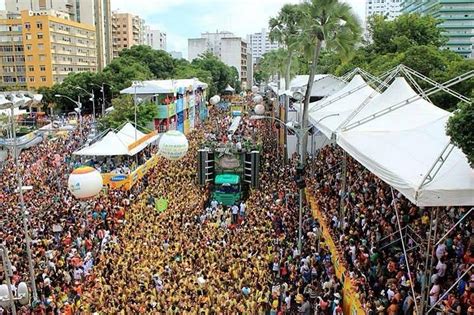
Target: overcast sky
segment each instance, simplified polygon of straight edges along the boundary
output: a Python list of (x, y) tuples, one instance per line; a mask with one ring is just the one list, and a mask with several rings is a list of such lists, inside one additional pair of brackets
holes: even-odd
[[(211, 32), (225, 30), (245, 38), (247, 34), (258, 32), (263, 28), (268, 26), (268, 21), (271, 16), (276, 16), (281, 7), (286, 3), (297, 3), (301, 0), (111, 0), (113, 10), (132, 13), (139, 15), (153, 28), (167, 32), (167, 47), (169, 51), (173, 50), (183, 52), (183, 57), (187, 58), (187, 38), (200, 37), (201, 32)], [(355, 11), (362, 20), (365, 12), (365, 0), (344, 0), (352, 5)], [(0, 7), (4, 9), (4, 1), (0, 0)]]

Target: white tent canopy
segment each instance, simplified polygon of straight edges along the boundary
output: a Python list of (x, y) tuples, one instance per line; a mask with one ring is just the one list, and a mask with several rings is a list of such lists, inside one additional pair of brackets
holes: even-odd
[(99, 141), (87, 147), (82, 148), (78, 151), (74, 152), (74, 155), (87, 156), (108, 156), (129, 155), (128, 146), (120, 140), (119, 136), (112, 131), (110, 131)]
[[(469, 166), (466, 156), (455, 146), (444, 162), (436, 167), (436, 163), (450, 142), (450, 138), (446, 134), (445, 129), (450, 113), (438, 108), (422, 98), (366, 122), (360, 122), (361, 119), (370, 117), (379, 111), (400, 103), (417, 94), (403, 78), (396, 78), (390, 87), (384, 92), (365, 105), (345, 126), (342, 130), (337, 131), (337, 143), (355, 159), (380, 178), (403, 194), (411, 201), (419, 206), (457, 206), (474, 204), (474, 170)], [(433, 169), (437, 171), (439, 167), (439, 171), (428, 176)]]
[(376, 93), (363, 79), (360, 75), (356, 75), (351, 81), (340, 90), (324, 99), (310, 104), (309, 111), (310, 111), (309, 118), (310, 122), (324, 134), (327, 138), (331, 139), (333, 134), (338, 128), (372, 93)]
[(138, 141), (147, 135), (138, 130), (130, 123), (126, 123), (117, 133), (110, 131), (99, 141), (87, 147), (85, 147), (74, 153), (75, 155), (88, 156), (113, 156), (124, 155), (133, 156), (140, 152), (150, 144), (157, 141), (159, 139), (159, 135), (157, 134), (150, 137), (129, 151), (129, 146), (135, 142), (135, 129), (137, 142)]
[[(131, 123), (127, 122), (117, 133), (117, 135), (123, 143), (127, 145), (127, 146), (135, 142), (135, 136), (137, 140), (144, 136), (145, 136), (145, 134), (134, 127)], [(135, 133), (136, 130), (136, 135)]]

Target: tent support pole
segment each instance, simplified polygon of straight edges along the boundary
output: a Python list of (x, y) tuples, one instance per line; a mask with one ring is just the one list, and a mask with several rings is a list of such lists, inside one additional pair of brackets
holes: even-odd
[[(422, 301), (422, 312), (419, 314), (424, 314), (425, 306), (429, 306), (429, 285), (431, 281), (432, 273), (433, 268), (435, 260), (435, 256), (432, 254), (435, 249), (434, 242), (437, 238), (438, 234), (439, 220), (439, 207), (435, 207), (435, 215), (433, 236), (428, 239), (429, 244), (427, 245), (427, 250), (426, 254), (427, 259), (426, 261), (427, 263), (425, 267), (425, 275), (428, 274), (425, 278), (426, 285), (424, 293), (425, 293), (425, 300)], [(428, 245), (433, 245), (429, 247)]]
[(418, 193), (422, 187), (428, 184), (432, 181), (433, 181), (436, 176), (443, 165), (453, 150), (454, 146), (450, 141), (444, 148), (436, 159), (433, 163), (426, 175), (424, 177), (416, 191), (418, 195)]
[(426, 100), (432, 104), (433, 104), (432, 102), (426, 94), (425, 92), (419, 85), (413, 77), (411, 73), (408, 70), (407, 72), (407, 67), (403, 65), (402, 70), (402, 71), (409, 80), (413, 85), (421, 96)]
[(474, 207), (473, 207), (464, 215), (442, 236), (434, 246), (436, 246), (440, 244), (449, 234), (450, 233), (462, 222), (463, 222), (466, 217), (474, 210)]
[(343, 154), (342, 167), (342, 179), (341, 186), (340, 207), (340, 224), (344, 225), (345, 207), (345, 196), (347, 180), (347, 154), (345, 150)]
[[(317, 106), (309, 109), (309, 113), (312, 113), (316, 111), (326, 107), (337, 101), (346, 97), (350, 95), (367, 86), (371, 83), (373, 83), (373, 80), (369, 80), (368, 82), (356, 87), (351, 90), (346, 92), (347, 93), (342, 94), (335, 98), (330, 100), (331, 101), (323, 102), (325, 100), (323, 99), (321, 100), (323, 103)], [(377, 82), (379, 82), (381, 77), (382, 78), (387, 78), (381, 83), (380, 83), (378, 87), (384, 84), (386, 85), (390, 81), (389, 78), (393, 73), (398, 73), (398, 71), (399, 65), (383, 74), (379, 77)]]
[[(457, 98), (461, 101), (468, 103), (472, 103), (470, 99), (451, 89), (445, 87), (446, 83), (450, 82), (449, 81), (444, 83), (445, 84), (439, 84), (439, 83), (408, 67), (404, 66), (404, 70), (414, 76), (432, 85), (433, 87), (424, 92), (425, 93), (432, 90), (433, 89), (440, 89), (449, 94)], [(465, 73), (468, 74), (473, 71)], [(456, 79), (455, 77), (453, 80)]]
[[(393, 207), (395, 211), (396, 215), (398, 228), (402, 245), (403, 253), (406, 266), (408, 274), (408, 277), (410, 281), (410, 287), (412, 292), (413, 298), (415, 305), (415, 309), (418, 310), (418, 304), (416, 298), (414, 287), (414, 281), (412, 278), (411, 272), (406, 250), (404, 237), (400, 221), (399, 212), (395, 204), (393, 204)], [(393, 187), (391, 187), (392, 200), (395, 200), (394, 192), (393, 191)]]
[[(348, 117), (336, 128), (336, 132), (343, 128), (361, 111), (374, 97), (378, 95), (378, 94), (374, 89), (374, 92), (369, 95)], [(384, 84), (388, 84), (400, 71), (401, 69), (401, 65), (398, 65), (395, 70), (386, 77), (384, 81)]]
[[(430, 255), (431, 249), (430, 250), (433, 228), (433, 224), (435, 221), (430, 218), (430, 225), (428, 235), (428, 239), (426, 245), (425, 259), (424, 266), (423, 274), (424, 276), (424, 280), (421, 285), (421, 297), (420, 302), (421, 302), (419, 311), (421, 315), (423, 313), (425, 301), (428, 281), (426, 276), (427, 272), (427, 267), (429, 264)], [(435, 213), (437, 212), (437, 208), (435, 208)], [(434, 215), (437, 216), (437, 214)]]
[(458, 278), (451, 286), (437, 301), (427, 312), (428, 315), (436, 306), (442, 302), (444, 298), (448, 295), (451, 290), (455, 288), (459, 281), (467, 274), (468, 274), (473, 267), (474, 266), (472, 263), (467, 270), (459, 277)]

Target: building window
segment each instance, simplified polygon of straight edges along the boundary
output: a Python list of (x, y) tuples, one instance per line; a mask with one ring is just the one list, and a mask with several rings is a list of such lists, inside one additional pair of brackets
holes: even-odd
[(29, 77), (29, 82), (35, 82), (35, 78), (33, 77)]
[(33, 72), (34, 72), (34, 66), (28, 66), (28, 71)]
[(41, 61), (45, 61), (46, 57), (45, 55), (39, 55), (39, 60)]
[(27, 58), (28, 61), (33, 61), (33, 56), (32, 55), (28, 55)]
[(46, 82), (46, 77), (44, 76), (41, 77), (41, 82)]
[(30, 30), (31, 28), (31, 27), (30, 23), (25, 23), (25, 29)]
[(27, 44), (26, 46), (26, 50), (29, 51), (31, 51), (32, 47), (32, 45), (31, 44)]
[(42, 72), (46, 71), (46, 69), (45, 65), (40, 65), (40, 71)]
[(38, 39), (43, 39), (43, 33), (38, 33), (37, 36)]
[(38, 44), (38, 49), (40, 50), (44, 50), (44, 44), (40, 44), (42, 43)]
[(32, 34), (28, 34), (30, 33), (26, 34), (25, 38), (27, 39), (25, 40), (31, 40), (32, 38)]
[(37, 28), (39, 29), (43, 29), (43, 26), (41, 22), (37, 22), (36, 25)]

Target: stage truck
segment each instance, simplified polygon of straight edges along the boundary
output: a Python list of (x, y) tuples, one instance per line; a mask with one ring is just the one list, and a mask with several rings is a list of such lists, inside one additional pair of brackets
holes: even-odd
[(258, 179), (260, 159), (260, 146), (249, 139), (245, 140), (241, 139), (237, 142), (232, 141), (235, 132), (238, 128), (241, 121), (241, 116), (235, 116), (228, 130), (229, 139), (228, 143), (208, 143), (198, 151), (198, 183), (202, 186), (210, 185), (211, 191), (211, 198), (227, 206), (237, 204), (248, 197), (248, 193), (251, 188), (258, 188)]

